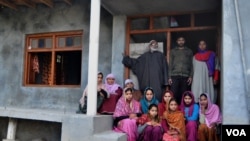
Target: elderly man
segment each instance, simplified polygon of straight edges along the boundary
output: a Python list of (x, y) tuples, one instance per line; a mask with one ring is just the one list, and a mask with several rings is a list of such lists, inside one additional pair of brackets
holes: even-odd
[(137, 77), (139, 85), (140, 90), (144, 93), (145, 88), (150, 87), (152, 87), (154, 91), (156, 97), (160, 102), (161, 100), (163, 91), (165, 90), (165, 87), (168, 83), (168, 67), (165, 56), (163, 53), (158, 50), (158, 42), (155, 40), (151, 40), (149, 43), (149, 47), (148, 45), (149, 50), (150, 51), (146, 52), (137, 58), (131, 58), (128, 56), (124, 56), (122, 62), (126, 67), (130, 68)]

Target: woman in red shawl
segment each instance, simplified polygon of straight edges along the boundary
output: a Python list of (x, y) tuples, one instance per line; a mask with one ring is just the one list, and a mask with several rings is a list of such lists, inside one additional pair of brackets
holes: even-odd
[(210, 100), (209, 96), (205, 93), (202, 93), (200, 96), (200, 100), (199, 102), (200, 106), (199, 115), (200, 115), (199, 120), (200, 124), (198, 128), (198, 140), (201, 141), (217, 141), (218, 139), (217, 135), (216, 134), (216, 126), (220, 124), (221, 124), (222, 120), (221, 115), (219, 108), (216, 104), (213, 104)]
[(162, 102), (158, 104), (158, 114), (160, 117), (160, 119), (163, 115), (163, 114), (166, 110), (167, 108), (168, 110), (168, 103), (171, 98), (175, 96), (174, 95), (172, 91), (168, 90), (166, 90), (163, 95), (162, 100)]
[(122, 95), (122, 91), (123, 91), (121, 86), (115, 82), (115, 76), (113, 74), (109, 74), (106, 76), (105, 83), (105, 88), (110, 95), (109, 98), (105, 99), (102, 105), (99, 110), (99, 113), (104, 114), (113, 114), (116, 106), (116, 104), (118, 100), (121, 96)]

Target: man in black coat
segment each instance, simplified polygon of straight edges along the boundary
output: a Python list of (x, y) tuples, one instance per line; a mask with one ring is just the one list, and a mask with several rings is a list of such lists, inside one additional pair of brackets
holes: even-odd
[(162, 95), (165, 89), (165, 87), (168, 83), (168, 65), (166, 61), (165, 55), (161, 52), (159, 51), (158, 46), (158, 42), (152, 39), (149, 43), (149, 47), (148, 45), (149, 50), (150, 51), (146, 52), (137, 58), (131, 58), (128, 56), (124, 56), (122, 62), (126, 67), (130, 68), (137, 77), (140, 89), (143, 93), (146, 87), (152, 87), (154, 91), (156, 97), (160, 102), (162, 99)]

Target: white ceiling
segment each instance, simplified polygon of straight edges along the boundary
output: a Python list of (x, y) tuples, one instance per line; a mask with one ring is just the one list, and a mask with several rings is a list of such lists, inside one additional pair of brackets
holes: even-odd
[(216, 9), (220, 6), (221, 0), (102, 0), (101, 3), (103, 7), (113, 15), (138, 15), (151, 14), (155, 14), (171, 12), (177, 12), (194, 11), (207, 10)]

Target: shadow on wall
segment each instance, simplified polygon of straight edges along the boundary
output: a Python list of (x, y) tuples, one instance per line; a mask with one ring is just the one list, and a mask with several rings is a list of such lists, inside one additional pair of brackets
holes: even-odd
[[(62, 124), (60, 123), (55, 122), (51, 122), (36, 120), (30, 120), (18, 119), (17, 123), (16, 138), (17, 140), (22, 141), (57, 141), (61, 140), (61, 130)], [(3, 137), (6, 137), (7, 133), (7, 125), (6, 127), (6, 135)], [(4, 122), (8, 123), (8, 119)], [(0, 124), (2, 119), (3, 118), (0, 118)]]
[(6, 117), (1, 117), (0, 120), (0, 139), (1, 141), (6, 138), (7, 134), (8, 124), (9, 119)]

